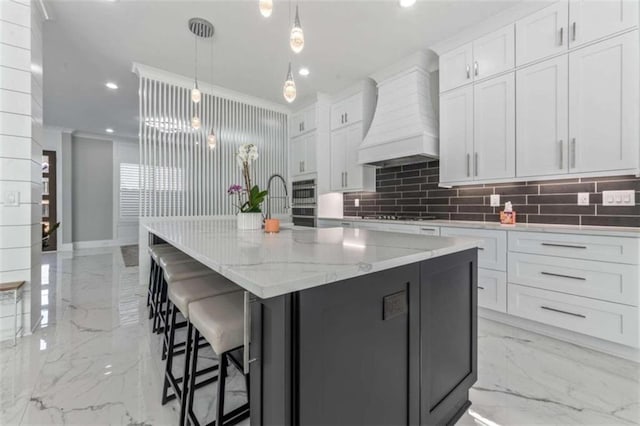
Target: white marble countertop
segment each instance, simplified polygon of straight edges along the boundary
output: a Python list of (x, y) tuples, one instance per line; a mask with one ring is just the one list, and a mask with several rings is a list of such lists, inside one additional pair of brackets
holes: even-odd
[(378, 223), (399, 224), (422, 226), (442, 226), (468, 228), (538, 232), (563, 233), (572, 233), (579, 234), (630, 237), (640, 238), (640, 228), (628, 227), (598, 226), (562, 225), (548, 224), (526, 224), (504, 225), (494, 222), (470, 221), (442, 220), (426, 220), (422, 221), (402, 220), (393, 220), (363, 219), (359, 217), (347, 217), (341, 218), (319, 218), (320, 220), (341, 221), (354, 221)]
[(236, 220), (214, 219), (166, 220), (146, 223), (147, 230), (259, 297), (268, 298), (425, 260), (477, 247), (480, 241), (472, 239), (402, 234), (398, 233), (336, 228), (286, 228), (275, 234), (267, 234), (262, 231), (244, 231), (236, 229)]

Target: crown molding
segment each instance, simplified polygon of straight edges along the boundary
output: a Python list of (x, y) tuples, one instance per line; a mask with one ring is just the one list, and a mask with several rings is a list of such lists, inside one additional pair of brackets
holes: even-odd
[[(199, 81), (199, 88), (204, 92), (226, 99), (239, 102), (258, 107), (267, 109), (285, 114), (290, 115), (292, 110), (284, 106), (273, 102), (229, 89)], [(131, 71), (140, 77), (164, 82), (187, 88), (192, 88), (194, 79), (184, 76), (146, 65), (134, 62)]]

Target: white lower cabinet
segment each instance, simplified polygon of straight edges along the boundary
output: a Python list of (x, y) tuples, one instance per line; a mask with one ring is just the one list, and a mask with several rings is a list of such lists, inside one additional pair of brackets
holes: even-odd
[(489, 309), (502, 312), (507, 312), (507, 302), (506, 298), (507, 294), (507, 289), (506, 272), (480, 268), (478, 270), (478, 282), (477, 286), (478, 290), (478, 306)]
[(561, 328), (629, 346), (638, 347), (639, 320), (638, 308), (609, 302), (513, 284), (509, 282), (508, 289), (508, 313), (520, 317)]
[(441, 236), (450, 236), (477, 239), (482, 239), (483, 243), (478, 248), (478, 263), (480, 268), (484, 268), (502, 271), (506, 271), (507, 261), (507, 238), (506, 231), (476, 229), (453, 227), (441, 227)]

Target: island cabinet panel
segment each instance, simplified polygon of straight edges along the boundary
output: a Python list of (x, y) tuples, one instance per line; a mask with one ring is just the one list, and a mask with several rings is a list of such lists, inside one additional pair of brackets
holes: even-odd
[(438, 262), (422, 262), (421, 267), (421, 323), (420, 327), (421, 357), (421, 424), (428, 425), (453, 424), (452, 419), (456, 419), (469, 405), (467, 394), (468, 390), (477, 378), (477, 262), (475, 251), (467, 251), (441, 258)]
[(254, 299), (251, 308), (251, 331), (250, 358), (255, 359), (250, 366), (251, 425), (418, 425), (453, 424), (468, 406), (468, 390), (476, 379), (476, 311), (477, 297), (476, 286), (477, 250), (466, 251), (361, 276), (269, 299)]

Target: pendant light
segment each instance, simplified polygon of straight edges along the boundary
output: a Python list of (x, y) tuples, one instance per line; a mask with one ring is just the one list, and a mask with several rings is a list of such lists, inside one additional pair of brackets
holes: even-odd
[(198, 44), (198, 38), (209, 38), (213, 37), (214, 31), (213, 25), (207, 20), (200, 18), (191, 18), (188, 23), (189, 30), (195, 35), (195, 69), (194, 76), (195, 78), (194, 87), (191, 91), (191, 99), (195, 106), (195, 113), (191, 120), (191, 128), (195, 130), (199, 130), (202, 124), (198, 112), (200, 102), (202, 98), (202, 94), (198, 86), (197, 74), (198, 68), (198, 52), (197, 48)]
[(290, 37), (290, 47), (294, 53), (299, 53), (303, 50), (304, 46), (304, 34), (300, 23), (298, 6), (296, 3), (296, 10), (294, 24), (291, 30)]
[[(207, 137), (207, 145), (211, 150), (215, 149), (217, 143), (217, 139), (216, 134), (214, 130), (214, 125), (213, 114), (212, 114), (210, 131)], [(213, 41), (213, 39), (211, 42), (211, 82), (213, 85), (214, 63)]]
[(271, 16), (273, 9), (273, 0), (259, 0), (259, 10), (263, 17), (267, 18)]
[(287, 102), (292, 103), (296, 98), (297, 92), (295, 82), (293, 78), (292, 71), (291, 63), (290, 61), (287, 74), (283, 89), (283, 96)]
[(192, 102), (198, 104), (201, 100), (201, 91), (199, 90), (197, 77), (198, 69), (198, 51), (197, 46), (198, 36), (194, 34), (195, 45), (194, 68), (194, 86), (191, 91), (191, 98)]

